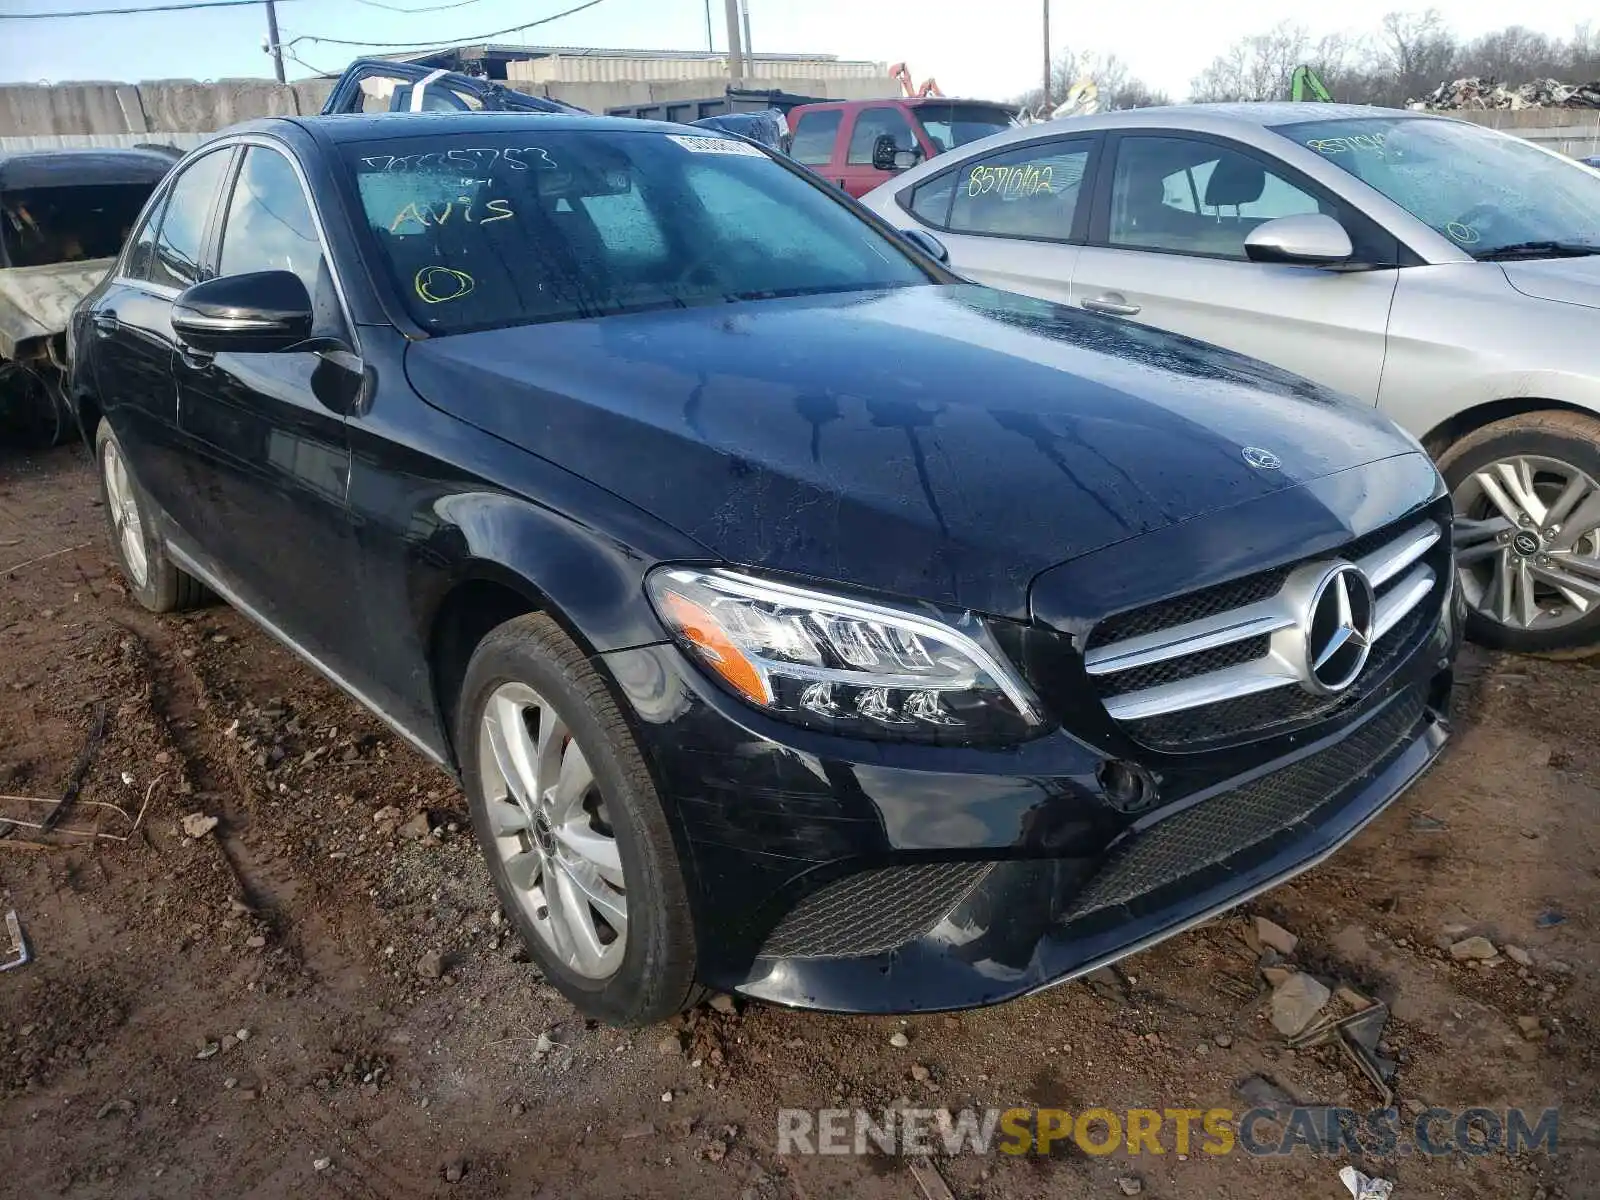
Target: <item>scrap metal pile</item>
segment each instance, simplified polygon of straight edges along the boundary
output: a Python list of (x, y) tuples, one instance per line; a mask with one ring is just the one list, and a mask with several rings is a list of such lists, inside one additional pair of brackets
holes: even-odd
[(1566, 84), (1554, 79), (1535, 80), (1516, 87), (1508, 87), (1490, 78), (1471, 76), (1444, 83), (1423, 98), (1411, 102), (1409, 107), (1416, 110), (1554, 108), (1600, 108), (1600, 81), (1577, 85)]

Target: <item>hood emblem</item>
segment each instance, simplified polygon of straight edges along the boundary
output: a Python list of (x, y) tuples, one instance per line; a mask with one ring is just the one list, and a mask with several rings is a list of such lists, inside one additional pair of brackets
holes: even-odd
[(1375, 597), (1370, 581), (1360, 569), (1345, 563), (1329, 572), (1315, 591), (1308, 607), (1304, 631), (1306, 655), (1307, 684), (1314, 690), (1326, 694), (1336, 694), (1349, 688), (1359, 676), (1367, 661), (1371, 647), (1375, 609)]
[(1249, 466), (1263, 470), (1275, 470), (1281, 468), (1282, 462), (1278, 455), (1268, 450), (1253, 446), (1248, 446), (1241, 449), (1242, 456)]

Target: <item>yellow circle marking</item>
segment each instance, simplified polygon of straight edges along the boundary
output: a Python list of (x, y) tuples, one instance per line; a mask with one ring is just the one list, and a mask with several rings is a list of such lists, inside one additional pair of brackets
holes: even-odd
[(474, 290), (476, 281), (465, 272), (436, 265), (422, 268), (415, 277), (415, 289), (420, 298), (428, 303), (440, 303), (460, 299)]

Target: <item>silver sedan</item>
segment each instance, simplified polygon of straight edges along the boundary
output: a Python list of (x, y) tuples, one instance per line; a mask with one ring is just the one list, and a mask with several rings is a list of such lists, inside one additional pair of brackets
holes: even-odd
[(1269, 361), (1377, 406), (1424, 442), (1437, 458), (1455, 497), (1461, 584), (1471, 610), (1469, 631), (1484, 643), (1526, 652), (1600, 645), (1600, 171), (1462, 120), (1358, 106), (1284, 103), (1166, 107), (1075, 118), (1006, 131), (915, 166), (866, 196), (865, 202), (898, 227), (936, 234), (956, 271), (984, 283), (1183, 333)]

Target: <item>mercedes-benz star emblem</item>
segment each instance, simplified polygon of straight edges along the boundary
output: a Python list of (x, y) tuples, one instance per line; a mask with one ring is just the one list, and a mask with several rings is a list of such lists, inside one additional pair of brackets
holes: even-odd
[(1327, 694), (1341, 692), (1353, 684), (1365, 666), (1371, 647), (1375, 603), (1373, 590), (1366, 576), (1355, 566), (1347, 564), (1334, 568), (1322, 581), (1311, 600), (1305, 637), (1310, 682)]
[(1261, 470), (1275, 470), (1281, 468), (1282, 462), (1278, 455), (1268, 450), (1259, 447), (1247, 446), (1242, 449), (1241, 453), (1248, 465)]

